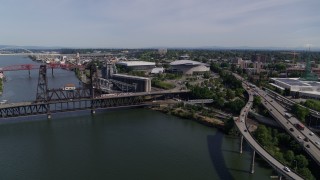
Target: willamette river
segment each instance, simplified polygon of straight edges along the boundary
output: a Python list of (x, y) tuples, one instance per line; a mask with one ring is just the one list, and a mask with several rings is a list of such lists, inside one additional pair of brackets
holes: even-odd
[[(123, 109), (101, 112), (92, 117), (89, 112), (73, 113), (54, 115), (51, 120), (46, 120), (46, 116), (38, 117), (21, 118), (6, 120), (0, 119), (0, 179), (75, 179), (79, 180), (98, 179), (135, 179), (139, 180), (164, 179), (188, 179), (192, 180), (219, 179), (251, 179), (268, 180), (273, 173), (271, 168), (263, 163), (255, 162), (255, 174), (250, 174), (251, 150), (245, 145), (243, 154), (239, 155), (239, 139), (227, 136), (218, 130), (204, 126), (193, 121), (183, 119), (146, 109)], [(4, 84), (4, 93), (0, 99), (7, 99), (8, 103), (35, 100), (38, 77), (38, 70), (33, 70), (30, 78), (27, 71), (4, 72), (8, 79)], [(80, 84), (72, 72), (63, 70), (54, 70), (54, 77), (51, 76), (51, 69), (48, 73), (48, 80), (50, 88), (59, 88), (68, 83)], [(27, 58), (20, 56), (0, 56), (0, 67), (17, 64), (35, 63)]]

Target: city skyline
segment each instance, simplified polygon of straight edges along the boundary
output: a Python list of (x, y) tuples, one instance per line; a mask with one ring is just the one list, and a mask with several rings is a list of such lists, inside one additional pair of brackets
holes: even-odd
[(73, 0), (42, 1), (38, 0), (22, 1), (13, 1), (5, 0), (1, 2), (0, 15), (2, 25), (0, 29), (0, 44), (26, 46), (54, 46), (84, 48), (88, 47), (101, 48), (137, 48), (160, 47), (210, 47), (214, 46), (227, 47), (238, 47), (242, 46), (253, 47), (281, 47), (286, 48), (303, 47), (320, 48), (320, 12), (316, 9), (320, 6), (320, 2), (316, 0), (305, 1), (301, 0), (285, 0), (281, 1), (273, 0), (263, 1), (243, 0), (239, 1), (181, 0), (170, 1), (166, 0), (140, 0), (104, 1), (100, 0), (92, 1), (81, 0), (77, 1)]

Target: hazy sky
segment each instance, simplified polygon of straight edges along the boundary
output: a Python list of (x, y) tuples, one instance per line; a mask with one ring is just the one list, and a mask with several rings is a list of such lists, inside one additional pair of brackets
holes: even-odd
[(191, 47), (214, 46), (223, 46), (227, 47), (238, 46), (265, 47), (269, 46), (282, 47), (303, 47), (310, 43), (312, 47), (320, 47), (320, 0), (49, 0), (0, 0), (0, 44), (15, 45), (55, 46), (74, 47), (105, 47), (134, 48), (163, 46), (164, 47)]

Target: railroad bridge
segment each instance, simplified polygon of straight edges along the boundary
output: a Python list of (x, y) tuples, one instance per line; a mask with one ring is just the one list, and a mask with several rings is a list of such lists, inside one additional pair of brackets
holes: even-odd
[[(159, 98), (159, 96), (166, 98), (172, 98), (182, 96), (189, 92), (186, 90), (182, 91), (168, 90), (152, 92), (131, 92), (112, 94), (106, 94), (107, 96), (101, 94), (97, 86), (96, 77), (96, 66), (91, 66), (88, 68), (90, 71), (90, 82), (87, 88), (77, 88), (73, 90), (55, 89), (48, 89), (47, 70), (47, 65), (41, 65), (36, 69), (39, 69), (38, 83), (36, 97), (35, 101), (29, 102), (24, 102), (9, 104), (4, 104), (0, 106), (0, 118), (4, 118), (36, 115), (47, 114), (47, 118), (51, 118), (51, 114), (60, 112), (64, 112), (84, 110), (90, 110), (93, 115), (97, 109), (102, 109), (116, 107), (125, 107), (146, 106), (148, 101), (152, 101), (155, 97)], [(33, 66), (31, 67), (35, 68), (37, 67)]]

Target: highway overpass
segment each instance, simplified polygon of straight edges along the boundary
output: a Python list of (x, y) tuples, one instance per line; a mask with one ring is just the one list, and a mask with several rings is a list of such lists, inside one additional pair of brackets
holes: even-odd
[(253, 154), (251, 166), (251, 173), (255, 172), (254, 171), (254, 164), (255, 152), (256, 152), (267, 162), (280, 174), (287, 178), (288, 179), (304, 179), (292, 171), (287, 171), (284, 169), (285, 165), (278, 161), (264, 149), (260, 146), (260, 145), (252, 136), (247, 127), (246, 121), (247, 117), (248, 114), (253, 104), (253, 95), (254, 93), (247, 89), (249, 88), (248, 84), (244, 82), (243, 86), (247, 91), (249, 95), (249, 100), (246, 105), (241, 111), (240, 116), (236, 119), (235, 124), (239, 130), (242, 135), (241, 138), (240, 153), (242, 153), (242, 148), (243, 138), (246, 139), (246, 140), (253, 150)]

